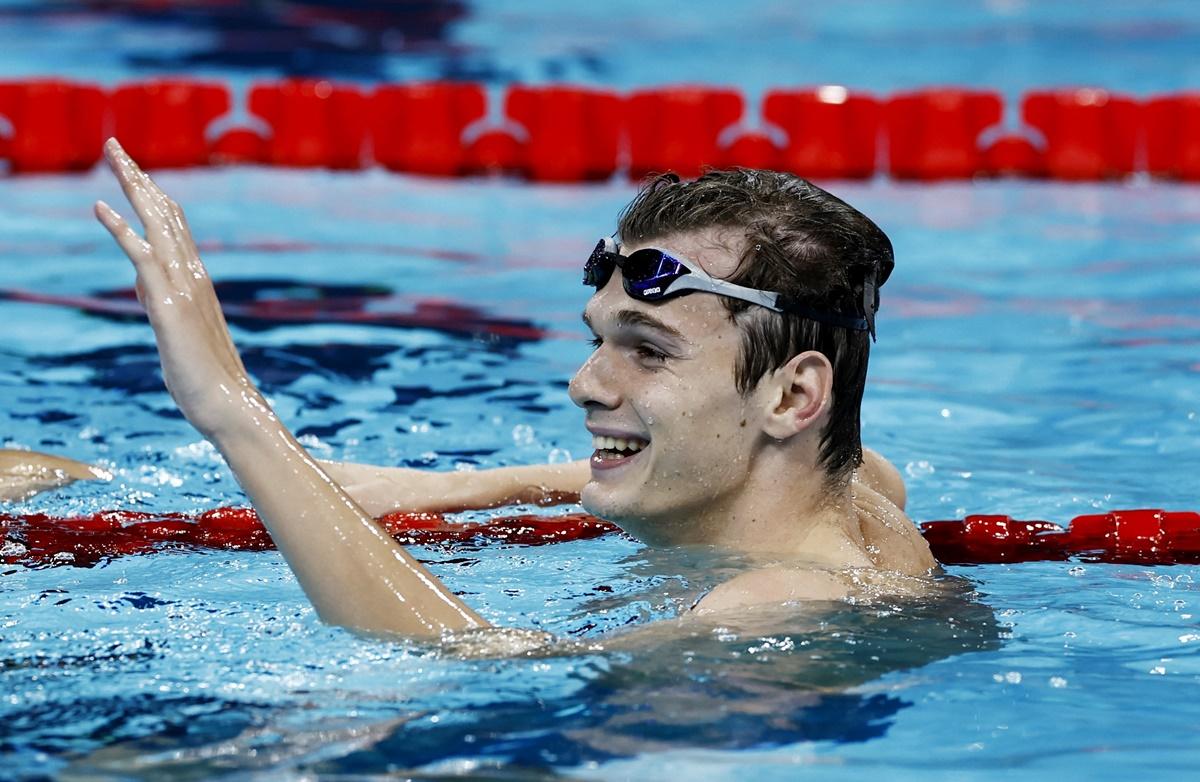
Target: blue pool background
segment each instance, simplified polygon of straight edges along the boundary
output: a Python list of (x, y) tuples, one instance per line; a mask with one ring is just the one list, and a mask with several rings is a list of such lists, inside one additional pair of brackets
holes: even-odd
[[(907, 606), (888, 619), (866, 610), (813, 626), (800, 621), (768, 639), (713, 634), (697, 653), (585, 654), (543, 661), (453, 662), (416, 648), (368, 642), (320, 625), (277, 554), (216, 552), (131, 557), (90, 569), (5, 567), (0, 583), (0, 750), (14, 776), (77, 775), (384, 773), (393, 768), (462, 775), (499, 767), (599, 778), (944, 778), (1164, 776), (1194, 770), (1200, 713), (1196, 568), (1049, 563), (950, 569), (975, 583), (1000, 628), (995, 642), (955, 644), (931, 633), (948, 620)], [(915, 185), (884, 181), (825, 184), (880, 222), (896, 244), (899, 270), (886, 287), (864, 416), (865, 438), (907, 473), (912, 516), (924, 520), (990, 511), (1063, 522), (1080, 512), (1125, 507), (1200, 508), (1200, 187), (1144, 180), (1111, 184), (980, 182)], [(580, 457), (588, 445), (564, 385), (587, 351), (579, 321), (579, 260), (634, 191), (630, 183), (543, 187), (502, 180), (431, 180), (370, 171), (350, 175), (246, 168), (164, 173), (157, 178), (185, 206), (215, 278), (382, 284), (404, 295), (443, 297), (501, 317), (533, 320), (561, 335), (525, 344), (472, 341), (432, 331), (309, 325), (234, 333), (252, 369), (287, 420), (319, 456), (454, 470)], [(345, 21), (316, 33), (293, 20), (259, 37), (205, 21), (201, 10), (150, 19), (90, 11), (87, 4), (0, 3), (0, 78), (52, 74), (115, 83), (182, 69), (237, 84), (302, 71), (364, 82), (452, 75), (488, 82), (565, 80), (624, 88), (681, 81), (734, 85), (753, 97), (772, 86), (833, 81), (881, 93), (942, 83), (994, 87), (1011, 99), (1032, 88), (1080, 83), (1150, 95), (1200, 85), (1200, 14), (1191, 3), (1006, 3), (835, 3), (799, 9), (764, 4), (594, 5), (582, 10), (544, 4), (420, 4), (400, 37), (366, 34)], [(149, 329), (42, 306), (0, 301), (1, 446), (39, 448), (107, 465), (115, 481), (34, 499), (16, 509), (62, 513), (117, 507), (191, 511), (240, 501), (235, 483), (157, 387)], [(615, 538), (544, 548), (417, 552), (491, 620), (586, 638), (629, 621), (671, 614), (705, 579), (698, 565)], [(94, 198), (119, 199), (100, 171), (82, 175), (0, 179), (0, 286), (69, 295), (129, 286), (132, 273), (87, 213)], [(673, 702), (715, 724), (631, 743), (605, 714), (623, 715), (623, 698)], [(744, 716), (729, 693), (758, 692), (780, 718)], [(789, 701), (787, 684), (842, 682), (846, 686)], [(766, 688), (705, 689), (721, 677), (766, 677)]]

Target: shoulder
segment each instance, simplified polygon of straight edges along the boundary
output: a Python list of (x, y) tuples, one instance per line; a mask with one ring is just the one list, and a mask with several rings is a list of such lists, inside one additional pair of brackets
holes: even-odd
[(851, 483), (851, 498), (865, 546), (871, 553), (875, 566), (881, 570), (910, 575), (926, 575), (939, 566), (924, 538), (915, 524), (889, 497), (863, 482), (856, 480)]
[(815, 567), (801, 567), (773, 566), (743, 573), (717, 586), (702, 598), (693, 610), (698, 614), (718, 613), (760, 605), (778, 605), (791, 602), (815, 600), (840, 600), (850, 596), (852, 592), (850, 583), (840, 573)]
[(864, 447), (862, 462), (854, 474), (854, 481), (869, 488), (885, 497), (894, 505), (902, 511), (906, 505), (906, 489), (902, 476), (893, 464), (877, 452)]

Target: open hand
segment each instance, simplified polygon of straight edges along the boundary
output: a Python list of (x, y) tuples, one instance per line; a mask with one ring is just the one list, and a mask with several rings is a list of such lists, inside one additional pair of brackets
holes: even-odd
[(95, 204), (95, 214), (132, 262), (137, 272), (136, 291), (154, 329), (166, 386), (184, 415), (199, 431), (210, 439), (225, 426), (236, 425), (238, 408), (266, 406), (246, 372), (230, 336), (216, 295), (181, 208), (133, 161), (114, 138), (109, 140), (104, 147), (105, 157), (145, 230), (144, 239), (124, 218), (101, 200)]

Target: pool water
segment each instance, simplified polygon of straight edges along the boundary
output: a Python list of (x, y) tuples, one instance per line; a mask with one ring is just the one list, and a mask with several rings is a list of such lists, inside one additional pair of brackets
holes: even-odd
[[(769, 618), (751, 628), (709, 627), (679, 640), (527, 660), (455, 660), (416, 644), (379, 643), (321, 624), (276, 552), (191, 551), (119, 558), (89, 568), (5, 566), (0, 571), (0, 751), (13, 778), (272, 777), (383, 775), (664, 779), (862, 779), (1124, 778), (1190, 773), (1200, 761), (1200, 600), (1197, 567), (1038, 563), (950, 568), (944, 600), (823, 606)], [(897, 271), (884, 289), (864, 414), (864, 438), (905, 473), (914, 519), (994, 512), (1059, 521), (1102, 508), (1200, 508), (1200, 187), (1141, 180), (1118, 184), (986, 182), (915, 185), (882, 181), (823, 183), (881, 223), (897, 247)], [(589, 350), (578, 315), (588, 292), (578, 283), (581, 260), (635, 190), (629, 183), (545, 187), (501, 180), (439, 181), (370, 171), (352, 174), (244, 169), (161, 173), (158, 181), (185, 206), (214, 278), (297, 295), (327, 284), (382, 287), (403, 302), (439, 300), (500, 323), (536, 325), (540, 338), (475, 337), (453, 330), (318, 324), (233, 326), (249, 370), (316, 456), (453, 471), (583, 457), (590, 445), (565, 384)], [(180, 418), (159, 382), (149, 328), (65, 308), (0, 299), (0, 446), (46, 450), (106, 466), (112, 483), (79, 485), (12, 506), (16, 512), (80, 513), (112, 508), (194, 511), (242, 501), (239, 490), (213, 450)], [(425, 547), (413, 551), (489, 620), (589, 642), (620, 628), (673, 617), (739, 562), (711, 552), (655, 551), (618, 536), (547, 546)], [(975, 30), (983, 62), (1014, 47), (1039, 69), (1012, 76), (944, 54), (932, 57), (920, 78), (995, 81), (1008, 92), (1078, 77), (1081, 62), (1051, 56), (1055, 29), (1077, 44), (1120, 37), (1111, 62), (1092, 62), (1105, 85), (1145, 91), (1180, 87), (1165, 67), (1198, 29), (1185, 7), (1163, 3), (1149, 20), (1116, 3), (1097, 15), (1000, 3), (944, 17), (940, 34), (961, 43)], [(68, 296), (129, 287), (132, 271), (88, 213), (95, 197), (120, 203), (115, 186), (101, 173), (0, 179), (0, 287)], [(885, 28), (877, 15), (816, 13), (814, 30), (842, 29), (840, 81), (879, 89), (908, 86), (917, 64), (887, 85), (857, 58), (885, 33), (897, 51), (920, 32), (912, 20)], [(484, 5), (457, 22), (436, 58), (383, 57), (396, 70), (502, 62), (523, 50), (479, 43), (526, 17)], [(680, 50), (711, 33), (719, 14), (668, 29), (641, 22)], [(572, 33), (533, 39), (524, 66), (581, 33), (561, 11), (543, 10)], [(653, 79), (653, 71), (601, 53), (618, 87)], [(55, 66), (30, 43), (13, 69)], [(694, 79), (723, 81), (713, 66), (694, 61)], [(132, 79), (128, 61), (104, 73)], [(145, 47), (134, 24), (118, 26)]]

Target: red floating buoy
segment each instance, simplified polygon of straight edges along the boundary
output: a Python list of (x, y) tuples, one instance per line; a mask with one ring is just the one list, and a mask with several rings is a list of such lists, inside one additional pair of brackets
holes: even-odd
[(180, 168), (207, 165), (210, 153), (206, 132), (211, 122), (230, 110), (231, 102), (229, 90), (222, 84), (175, 79), (153, 81), (126, 85), (116, 90), (112, 97), (114, 135), (142, 168)]
[(1155, 176), (1191, 181), (1200, 181), (1200, 91), (1159, 97), (1146, 102), (1144, 109), (1146, 133), (1146, 169)]
[(983, 152), (983, 172), (991, 176), (1040, 177), (1045, 176), (1045, 163), (1043, 153), (1027, 138), (1015, 135), (1006, 135), (995, 139)]
[(324, 80), (291, 80), (278, 83), (256, 85), (249, 92), (249, 111), (264, 120), (272, 131), (266, 142), (266, 161), (272, 165), (298, 167), (321, 167), (335, 169), (357, 169), (363, 166), (368, 122), (366, 97), (356, 89)]
[(532, 87), (516, 85), (508, 90), (505, 100), (506, 115), (526, 130), (527, 138), (523, 146), (520, 168), (527, 177), (535, 181), (568, 182), (604, 180), (613, 176), (617, 169), (619, 149), (624, 132), (624, 103), (614, 92), (566, 86)]
[(948, 88), (921, 91), (897, 95), (887, 102), (885, 111), (888, 149), (889, 170), (893, 176), (903, 179), (929, 180), (970, 178), (986, 170), (979, 140), (984, 130), (997, 124), (1002, 119), (1003, 103), (997, 92)]
[(1139, 133), (1140, 109), (1132, 99), (1097, 89), (1069, 89), (1053, 91), (1038, 91), (1027, 94), (1022, 101), (1022, 115), (1025, 122), (1040, 131), (1046, 140), (1044, 156), (1046, 174), (1052, 178), (1066, 180), (1098, 180), (1124, 177), (1134, 172)]
[(744, 104), (742, 96), (735, 90), (704, 87), (673, 87), (634, 92), (628, 99), (627, 110), (630, 149), (629, 176), (638, 180), (649, 174), (672, 171), (683, 177), (699, 176), (704, 167), (721, 165), (719, 135), (727, 128), (737, 123), (742, 115)]
[(389, 169), (433, 176), (460, 176), (467, 172), (468, 159), (463, 139), (464, 129), (486, 116), (487, 100), (483, 87), (477, 84), (441, 82), (428, 82), (402, 85), (385, 85), (377, 88), (370, 98), (369, 109), (372, 144), (375, 161)]
[(91, 168), (101, 157), (108, 98), (99, 87), (53, 79), (0, 82), (0, 112), (13, 130), (2, 146), (11, 171), (17, 173), (78, 171)]
[(774, 90), (765, 95), (763, 111), (764, 118), (787, 133), (787, 143), (780, 155), (779, 166), (783, 169), (807, 178), (870, 178), (875, 172), (882, 111), (879, 102), (871, 96), (851, 91), (841, 86), (831, 85), (801, 90)]

